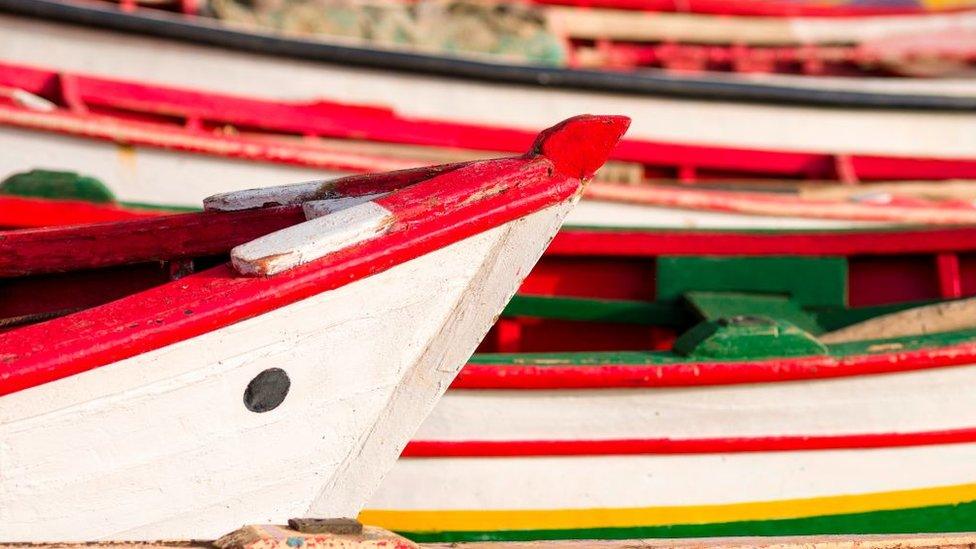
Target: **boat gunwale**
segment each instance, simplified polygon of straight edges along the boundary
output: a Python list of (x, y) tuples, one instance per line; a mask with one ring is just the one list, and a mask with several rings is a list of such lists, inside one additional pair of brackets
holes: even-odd
[[(218, 135), (177, 124), (131, 120), (115, 115), (87, 111), (86, 104), (123, 110), (257, 128), (271, 133), (372, 141), (396, 144), (514, 153), (523, 152), (533, 141), (536, 133), (522, 129), (403, 116), (384, 107), (327, 101), (295, 102), (273, 100), (52, 70), (15, 63), (0, 62), (0, 84), (41, 96), (53, 86), (69, 91), (69, 105), (47, 113), (13, 105), (2, 105), (6, 124), (93, 137), (92, 131), (73, 131), (42, 124), (45, 118), (86, 121), (101, 127), (102, 139), (119, 140), (111, 135), (114, 126), (154, 130), (196, 141), (202, 140), (284, 151), (277, 155), (220, 153), (220, 146), (209, 152), (221, 156), (241, 156), (263, 160), (323, 165), (301, 157), (316, 152), (328, 152), (328, 146), (284, 142), (278, 143), (247, 136)], [(634, 139), (621, 140), (610, 159), (647, 165), (672, 167), (688, 164), (696, 168), (804, 177), (840, 170), (838, 163), (857, 180), (976, 178), (976, 159), (783, 150)], [(339, 152), (350, 158), (363, 157), (364, 161), (377, 162), (379, 155)], [(170, 147), (193, 150), (190, 144), (177, 141)], [(130, 136), (124, 141), (153, 145), (152, 139), (144, 143)]]
[(965, 427), (954, 429), (928, 430), (905, 432), (874, 432), (821, 435), (767, 435), (688, 438), (532, 439), (517, 439), (411, 440), (401, 454), (401, 458), (413, 459), (436, 458), (520, 458), (566, 456), (686, 455), (841, 450), (893, 448), (969, 443), (976, 442), (976, 427)]
[(475, 355), (451, 385), (452, 389), (497, 390), (536, 390), (689, 387), (771, 383), (883, 374), (972, 365), (976, 364), (976, 328), (921, 335), (861, 341), (832, 345), (824, 355), (720, 359), (706, 359), (687, 357), (664, 351), (650, 351), (535, 353), (494, 353)]

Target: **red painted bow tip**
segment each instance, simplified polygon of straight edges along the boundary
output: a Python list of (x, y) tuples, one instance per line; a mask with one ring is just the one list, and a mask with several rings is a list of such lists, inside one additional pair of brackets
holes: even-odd
[(591, 177), (595, 171), (603, 165), (621, 137), (630, 125), (630, 118), (625, 116), (605, 115), (580, 115), (566, 120), (540, 133), (533, 146), (532, 153), (544, 155), (552, 162), (558, 171), (568, 176), (582, 179)]

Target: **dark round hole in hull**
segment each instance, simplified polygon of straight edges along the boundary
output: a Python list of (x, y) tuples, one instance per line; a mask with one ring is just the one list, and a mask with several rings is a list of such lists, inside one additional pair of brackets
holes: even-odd
[(245, 391), (243, 401), (248, 410), (258, 413), (266, 412), (277, 408), (284, 400), (290, 388), (290, 380), (285, 371), (279, 368), (271, 368), (261, 372), (249, 383)]

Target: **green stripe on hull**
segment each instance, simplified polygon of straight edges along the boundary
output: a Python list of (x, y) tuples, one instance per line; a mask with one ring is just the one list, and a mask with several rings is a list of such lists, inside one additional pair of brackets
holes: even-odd
[(424, 543), (443, 542), (560, 540), (571, 539), (693, 538), (698, 537), (816, 535), (835, 534), (884, 534), (976, 531), (976, 501), (959, 504), (849, 514), (820, 516), (794, 519), (767, 520), (666, 526), (559, 530), (421, 532), (397, 532), (416, 542)]

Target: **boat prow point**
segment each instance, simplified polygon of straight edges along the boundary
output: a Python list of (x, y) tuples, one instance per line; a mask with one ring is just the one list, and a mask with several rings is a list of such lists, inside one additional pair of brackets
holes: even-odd
[(629, 117), (616, 115), (580, 115), (568, 119), (541, 132), (537, 138), (530, 154), (539, 154), (548, 158), (559, 172), (570, 177), (582, 179), (590, 178), (596, 170), (604, 164), (619, 140), (629, 127), (631, 121)]

